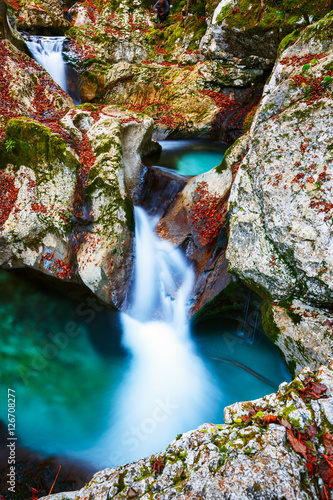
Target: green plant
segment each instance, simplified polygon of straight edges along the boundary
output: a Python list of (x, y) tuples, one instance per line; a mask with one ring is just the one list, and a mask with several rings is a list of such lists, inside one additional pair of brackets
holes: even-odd
[(306, 70), (310, 69), (310, 64), (308, 63), (304, 65), (302, 69), (303, 72), (308, 71)]
[(9, 139), (5, 141), (5, 145), (7, 152), (11, 151), (14, 148), (16, 144), (15, 140)]

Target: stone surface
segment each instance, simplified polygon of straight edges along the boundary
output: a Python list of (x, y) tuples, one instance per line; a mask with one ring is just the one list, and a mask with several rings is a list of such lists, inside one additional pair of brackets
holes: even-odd
[[(154, 24), (154, 18), (143, 1), (134, 8), (130, 0), (116, 5), (109, 5), (104, 8), (90, 12), (88, 4), (73, 8), (75, 26), (70, 29), (67, 34), (72, 40), (72, 51), (70, 56), (80, 68), (80, 96), (82, 101), (122, 105), (135, 112), (143, 112), (155, 119), (155, 132), (165, 137), (171, 134), (179, 136), (198, 135), (209, 135), (221, 109), (228, 118), (236, 108), (241, 109), (245, 101), (253, 102), (247, 94), (249, 86), (260, 87), (264, 77), (264, 68), (254, 64), (248, 68), (232, 59), (222, 62), (207, 58), (199, 51), (199, 42), (206, 27), (205, 16), (191, 15), (182, 20), (180, 16), (180, 6), (176, 4), (168, 24), (162, 29)], [(78, 20), (79, 10), (85, 12), (83, 21)], [(196, 7), (204, 12), (204, 1)], [(221, 97), (222, 89), (226, 89), (226, 95)], [(241, 122), (237, 135), (239, 137), (242, 126)], [(229, 121), (235, 123), (234, 115)]]
[(16, 28), (19, 30), (27, 30), (34, 33), (43, 34), (47, 29), (49, 33), (56, 34), (62, 34), (70, 28), (70, 23), (64, 16), (63, 7), (59, 0), (40, 0), (30, 2), (24, 1), (20, 2), (18, 10), (14, 10), (16, 21)]
[[(333, 165), (331, 148), (332, 124), (331, 118), (333, 104), (331, 70), (333, 59), (331, 36), (333, 25), (333, 16), (329, 13), (324, 19), (306, 29), (294, 39), (289, 37), (280, 44), (282, 49), (289, 45), (285, 51), (281, 50), (251, 127), (247, 152), (240, 166), (230, 195), (229, 208), (231, 214), (229, 243), (227, 253), (231, 271), (265, 297), (288, 310), (292, 301), (298, 299), (302, 301), (302, 309), (313, 308), (320, 314), (326, 315), (332, 304), (333, 292), (332, 186)], [(300, 367), (305, 361), (303, 348), (307, 354), (308, 362), (312, 368), (318, 367), (318, 363), (326, 362), (332, 347), (330, 334), (324, 332), (319, 322), (312, 322), (304, 316), (299, 326), (286, 325), (287, 316), (282, 314), (279, 308), (274, 308), (274, 320), (277, 326), (283, 330), (278, 342), (288, 360)], [(266, 323), (275, 340), (279, 334), (272, 334), (273, 329)], [(294, 327), (294, 334), (286, 331)]]
[[(98, 472), (86, 486), (76, 493), (51, 495), (49, 500), (58, 500), (68, 498), (98, 500), (132, 498), (168, 500), (172, 498), (180, 500), (202, 498), (211, 500), (224, 499), (270, 499), (311, 500), (319, 497), (319, 488), (325, 483), (308, 472), (305, 459), (291, 447), (287, 432), (297, 436), (297, 432), (304, 433), (309, 425), (316, 425), (315, 433), (311, 440), (313, 452), (318, 461), (324, 461), (323, 454), (327, 453), (323, 444), (322, 437), (326, 432), (332, 432), (332, 425), (327, 419), (327, 415), (331, 415), (333, 384), (333, 372), (331, 367), (322, 367), (314, 374), (306, 367), (293, 382), (281, 384), (278, 392), (251, 402), (237, 403), (225, 408), (225, 425), (205, 424), (194, 430), (177, 437), (165, 451), (130, 464)], [(318, 400), (307, 399), (303, 402), (302, 393), (309, 379), (326, 385), (326, 390)], [(268, 423), (272, 416), (276, 423)]]
[(206, 32), (200, 43), (200, 48), (205, 57), (224, 61), (232, 61), (249, 68), (254, 67), (264, 69), (271, 68), (275, 61), (278, 47), (282, 38), (296, 29), (305, 26), (322, 18), (330, 9), (330, 5), (323, 0), (315, 4), (310, 0), (300, 3), (291, 1), (287, 2), (275, 2), (244, 0), (221, 0), (215, 10)]
[[(15, 178), (15, 187), (18, 191), (16, 200), (8, 217), (1, 229), (1, 265), (7, 268), (25, 266), (32, 267), (62, 279), (82, 282), (104, 301), (119, 308), (124, 300), (131, 281), (133, 224), (130, 194), (140, 170), (140, 154), (150, 142), (153, 126), (151, 118), (140, 118), (112, 107), (107, 107), (102, 110), (93, 112), (80, 109), (72, 109), (62, 119), (60, 123), (80, 147), (80, 157), (58, 136), (36, 122), (10, 120), (6, 127), (6, 140), (15, 141), (15, 146), (10, 154), (4, 171)], [(33, 133), (37, 137), (40, 150), (37, 158), (21, 158), (19, 152), (27, 142), (31, 148)], [(48, 142), (45, 147), (40, 147), (43, 132)], [(49, 142), (56, 141), (57, 149), (51, 152)], [(23, 143), (19, 142), (23, 129)]]

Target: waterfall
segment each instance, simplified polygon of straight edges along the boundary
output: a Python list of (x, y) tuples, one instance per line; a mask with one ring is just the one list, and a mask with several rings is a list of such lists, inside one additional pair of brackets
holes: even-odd
[(51, 37), (27, 35), (25, 38), (27, 45), (34, 59), (49, 73), (52, 78), (61, 88), (67, 92), (67, 87), (65, 65), (62, 54), (65, 37)]
[[(168, 242), (160, 239), (155, 233), (156, 219), (150, 218), (142, 208), (136, 206), (135, 211), (136, 231), (135, 235), (136, 251), (134, 286), (127, 313), (122, 313), (123, 336), (122, 344), (131, 357), (127, 373), (116, 395), (112, 398), (109, 429), (103, 436), (93, 455), (101, 466), (112, 466), (141, 458), (155, 452), (159, 452), (180, 433), (196, 427), (204, 422), (208, 415), (212, 415), (216, 409), (216, 400), (219, 392), (203, 362), (196, 353), (191, 339), (189, 325), (187, 318), (189, 297), (194, 281), (194, 272), (180, 251)], [(109, 451), (107, 460), (102, 456), (108, 447)]]

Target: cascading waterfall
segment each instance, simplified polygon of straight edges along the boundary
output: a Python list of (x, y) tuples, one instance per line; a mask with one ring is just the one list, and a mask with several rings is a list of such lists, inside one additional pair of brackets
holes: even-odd
[(62, 55), (64, 39), (66, 38), (62, 36), (56, 37), (34, 36), (30, 35), (25, 37), (25, 40), (34, 59), (49, 73), (52, 78), (61, 88), (67, 92), (67, 87), (65, 65)]
[[(149, 217), (141, 207), (135, 207), (136, 236), (135, 284), (130, 306), (127, 313), (122, 313), (123, 335), (123, 346), (132, 355), (128, 373), (113, 400), (110, 427), (95, 450), (96, 455), (101, 456), (101, 466), (109, 466), (131, 461), (161, 450), (161, 443), (167, 445), (179, 433), (194, 428), (204, 422), (209, 408), (209, 413), (214, 414), (218, 391), (202, 360), (196, 355), (190, 336), (189, 325), (187, 319), (189, 295), (193, 286), (194, 273), (179, 249), (174, 248), (169, 242), (160, 239), (154, 232), (157, 220)], [(108, 447), (110, 451), (107, 461), (103, 461), (102, 453)]]

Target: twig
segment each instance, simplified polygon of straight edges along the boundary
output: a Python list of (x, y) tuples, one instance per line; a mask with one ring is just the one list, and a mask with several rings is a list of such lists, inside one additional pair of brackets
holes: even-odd
[(61, 465), (60, 465), (56, 476), (50, 490), (46, 500), (48, 500), (51, 494), (56, 481), (58, 477), (59, 473), (61, 469)]

